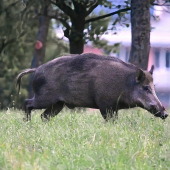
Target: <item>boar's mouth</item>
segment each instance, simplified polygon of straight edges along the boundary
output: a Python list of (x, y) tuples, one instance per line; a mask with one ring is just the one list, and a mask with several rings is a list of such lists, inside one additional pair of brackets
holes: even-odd
[(163, 119), (166, 119), (168, 116), (167, 112), (165, 110), (161, 112), (158, 112), (158, 116), (157, 115), (156, 113), (155, 115), (156, 117), (159, 117)]
[(164, 106), (162, 111), (157, 111), (156, 108), (154, 108), (150, 111), (154, 116), (159, 117), (163, 119), (166, 119), (168, 117), (168, 113), (166, 112)]

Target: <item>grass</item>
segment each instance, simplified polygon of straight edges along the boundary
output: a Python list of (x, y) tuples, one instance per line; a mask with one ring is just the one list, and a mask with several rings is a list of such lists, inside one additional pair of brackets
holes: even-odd
[(0, 111), (0, 169), (11, 169), (18, 170), (22, 169), (27, 170), (50, 170), (88, 170), (92, 169), (99, 170), (118, 170), (133, 169), (135, 170), (170, 169), (170, 134), (169, 130), (170, 120), (168, 119), (164, 121), (159, 118), (155, 118), (145, 110), (139, 109), (124, 110), (119, 112), (119, 119), (113, 123), (111, 122), (106, 123), (98, 111), (80, 111), (72, 112), (69, 110), (63, 110), (59, 115), (55, 117), (48, 123), (41, 122), (40, 115), (42, 111), (34, 111), (32, 115), (32, 122), (23, 122), (23, 116), (21, 111), (12, 109), (9, 111)]

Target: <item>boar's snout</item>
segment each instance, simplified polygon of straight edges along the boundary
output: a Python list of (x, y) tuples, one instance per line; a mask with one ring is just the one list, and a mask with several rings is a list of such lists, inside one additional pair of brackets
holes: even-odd
[(166, 119), (168, 117), (168, 113), (166, 112), (164, 106), (162, 111), (158, 111), (154, 113), (154, 112), (153, 110), (154, 116), (159, 117), (163, 119)]
[(164, 119), (166, 119), (168, 117), (168, 113), (164, 110), (161, 114), (161, 118)]

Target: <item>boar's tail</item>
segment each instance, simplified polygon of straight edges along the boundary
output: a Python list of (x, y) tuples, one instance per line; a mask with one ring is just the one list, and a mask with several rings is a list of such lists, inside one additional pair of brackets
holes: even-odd
[(36, 71), (36, 68), (32, 68), (34, 69), (27, 69), (20, 73), (17, 77), (16, 87), (17, 85), (18, 87), (18, 94), (20, 90), (21, 81), (21, 78), (25, 75)]

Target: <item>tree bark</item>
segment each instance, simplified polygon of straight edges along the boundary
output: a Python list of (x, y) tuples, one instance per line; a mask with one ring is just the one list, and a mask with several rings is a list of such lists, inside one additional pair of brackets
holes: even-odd
[[(69, 34), (68, 34), (70, 49), (70, 54), (79, 54), (83, 53), (84, 45), (84, 35), (83, 35), (85, 27), (85, 20), (87, 11), (86, 10), (86, 6), (85, 6), (81, 3), (78, 1), (73, 1), (73, 2), (75, 9), (74, 11), (75, 13), (74, 17), (69, 18), (71, 19), (72, 26), (69, 30)], [(67, 31), (66, 33), (68, 33)]]
[[(36, 44), (33, 58), (31, 66), (31, 68), (35, 68), (42, 64), (43, 64), (43, 63), (45, 56), (46, 40), (48, 34), (48, 30), (50, 21), (50, 18), (44, 15), (41, 15), (39, 18), (39, 30), (37, 36), (37, 40)], [(32, 98), (33, 94), (32, 89), (32, 85), (33, 75), (30, 75), (30, 80), (29, 87), (28, 92), (29, 90), (29, 98)]]
[(79, 36), (79, 40), (75, 41), (76, 40), (71, 40), (70, 38), (69, 42), (70, 50), (70, 54), (82, 54), (84, 50), (84, 42), (83, 38), (80, 38)]
[[(50, 18), (47, 17), (42, 15), (42, 16), (39, 17), (39, 29), (37, 37), (37, 42), (35, 48), (34, 56), (32, 61), (31, 68), (33, 68), (37, 67), (43, 63), (45, 56), (45, 55), (46, 39), (48, 34), (48, 30), (50, 21)], [(42, 47), (39, 47), (41, 46), (37, 44), (39, 43), (42, 43)]]
[(145, 70), (147, 69), (148, 63), (149, 54), (150, 46), (150, 10), (149, 12), (150, 5), (150, 1), (148, 0), (131, 0), (131, 23), (132, 29), (131, 27), (132, 39), (131, 50), (130, 55), (129, 62), (134, 64), (139, 67)]
[(70, 54), (79, 54), (83, 53), (84, 45), (84, 38), (83, 33), (85, 26), (85, 17), (81, 16), (79, 16), (76, 20), (72, 21), (72, 27), (70, 31), (69, 40), (70, 50)]

